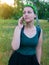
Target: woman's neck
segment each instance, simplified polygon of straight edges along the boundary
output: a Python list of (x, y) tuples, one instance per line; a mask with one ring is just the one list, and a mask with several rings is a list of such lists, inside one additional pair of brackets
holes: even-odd
[(30, 28), (34, 27), (34, 23), (32, 22), (28, 23), (27, 22), (25, 26), (26, 28)]

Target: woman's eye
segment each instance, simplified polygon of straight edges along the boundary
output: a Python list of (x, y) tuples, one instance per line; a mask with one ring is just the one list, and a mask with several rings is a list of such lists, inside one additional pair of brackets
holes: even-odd
[(23, 14), (29, 13), (27, 14), (33, 13), (29, 11), (27, 12), (23, 12)]
[(31, 13), (29, 10), (28, 13)]

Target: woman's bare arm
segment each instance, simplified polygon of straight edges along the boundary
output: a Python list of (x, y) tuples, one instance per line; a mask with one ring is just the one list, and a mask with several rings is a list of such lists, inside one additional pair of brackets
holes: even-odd
[(38, 44), (36, 49), (37, 53), (37, 59), (39, 63), (39, 65), (41, 60), (42, 48), (42, 39), (43, 41), (42, 35), (42, 31), (41, 29), (41, 34), (40, 35)]
[(20, 46), (20, 36), (21, 28), (20, 30), (19, 26), (16, 26), (13, 37), (11, 45), (13, 50), (17, 50)]

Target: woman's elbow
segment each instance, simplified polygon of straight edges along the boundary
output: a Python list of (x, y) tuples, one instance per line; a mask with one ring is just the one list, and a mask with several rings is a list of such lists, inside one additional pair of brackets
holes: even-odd
[(19, 46), (14, 44), (13, 42), (11, 45), (13, 50), (17, 50), (19, 47)]

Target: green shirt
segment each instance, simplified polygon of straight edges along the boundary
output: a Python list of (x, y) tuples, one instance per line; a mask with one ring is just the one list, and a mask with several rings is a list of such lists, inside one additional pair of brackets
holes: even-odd
[(16, 51), (24, 55), (32, 55), (36, 54), (36, 48), (38, 44), (38, 40), (40, 35), (41, 30), (40, 27), (37, 26), (36, 29), (37, 32), (35, 36), (31, 38), (29, 38), (25, 35), (23, 31), (24, 31), (24, 27), (22, 28), (20, 38), (21, 42), (20, 40), (20, 48)]

